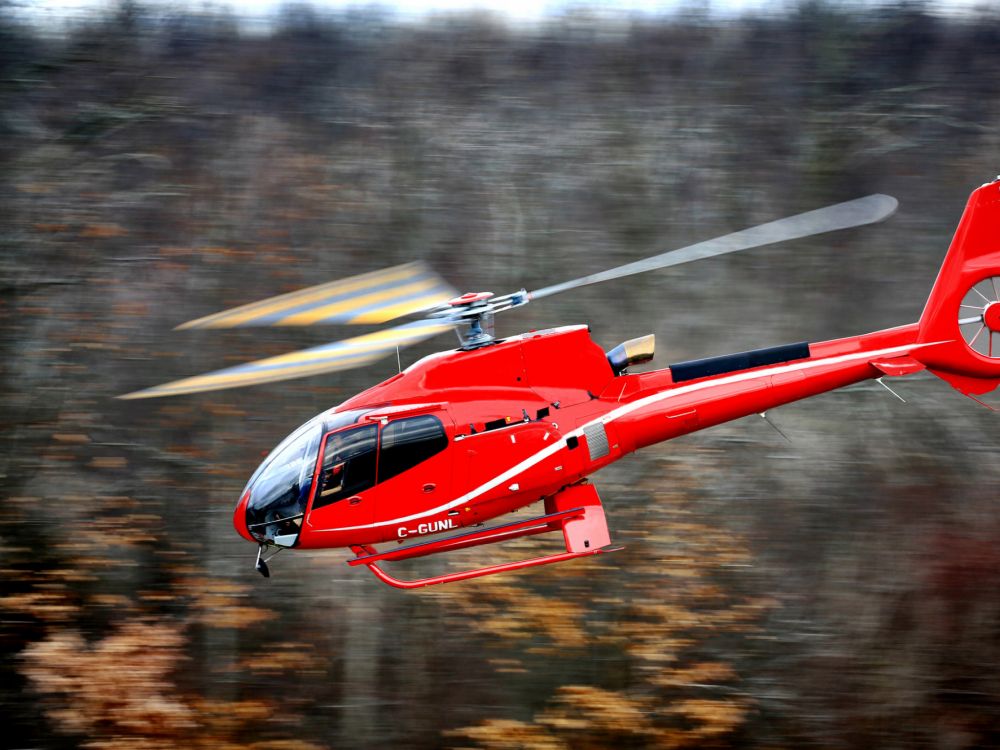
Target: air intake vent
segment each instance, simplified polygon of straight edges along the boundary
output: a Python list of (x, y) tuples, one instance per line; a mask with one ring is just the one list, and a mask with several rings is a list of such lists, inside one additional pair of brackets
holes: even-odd
[(588, 448), (591, 461), (595, 461), (606, 456), (610, 453), (609, 444), (605, 427), (603, 423), (598, 423), (584, 427), (584, 434), (587, 439)]

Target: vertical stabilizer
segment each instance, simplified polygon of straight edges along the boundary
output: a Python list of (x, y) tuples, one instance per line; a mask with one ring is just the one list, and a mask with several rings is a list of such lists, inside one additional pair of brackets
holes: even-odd
[(935, 373), (966, 394), (984, 394), (1000, 384), (1000, 178), (973, 191), (919, 322), (918, 341), (925, 344), (937, 344), (921, 351), (918, 358)]

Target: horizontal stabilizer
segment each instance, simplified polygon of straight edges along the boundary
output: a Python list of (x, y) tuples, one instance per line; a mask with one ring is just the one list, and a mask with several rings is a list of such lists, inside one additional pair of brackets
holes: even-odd
[(909, 356), (904, 356), (885, 359), (879, 359), (873, 360), (869, 363), (885, 376), (896, 377), (917, 373), (927, 368), (924, 364)]

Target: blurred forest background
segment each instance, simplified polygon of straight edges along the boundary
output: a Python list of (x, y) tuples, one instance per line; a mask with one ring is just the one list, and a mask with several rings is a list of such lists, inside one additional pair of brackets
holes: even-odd
[[(158, 401), (114, 401), (116, 394), (341, 337), (347, 330), (172, 332), (176, 324), (235, 304), (421, 257), (462, 290), (536, 288), (733, 230), (876, 191), (898, 196), (902, 209), (886, 223), (586, 288), (501, 316), (498, 333), (586, 321), (605, 348), (649, 331), (658, 335), (658, 364), (768, 345), (849, 335), (916, 320), (970, 190), (1000, 172), (1000, 12), (944, 17), (916, 3), (865, 8), (810, 1), (781, 12), (721, 19), (697, 8), (665, 18), (607, 19), (581, 10), (522, 29), (476, 13), (403, 23), (383, 12), (287, 8), (269, 31), (247, 35), (227, 12), (172, 12), (127, 2), (54, 31), (29, 27), (11, 5), (0, 6), (0, 440), (0, 664), (1, 746), (60, 748), (580, 748), (791, 747), (968, 748), (1000, 745), (1000, 421), (931, 376), (898, 382), (904, 405), (873, 383), (771, 412), (790, 444), (756, 417), (654, 447), (597, 475), (620, 554), (407, 594), (343, 564), (347, 551), (281, 555), (268, 581), (253, 572), (254, 549), (233, 532), (230, 517), (240, 489), (265, 452), (303, 420), (395, 372), (395, 363), (299, 382)], [(450, 562), (420, 561), (403, 573), (523, 554), (535, 541)], [(451, 342), (443, 339), (403, 353), (404, 364)]]

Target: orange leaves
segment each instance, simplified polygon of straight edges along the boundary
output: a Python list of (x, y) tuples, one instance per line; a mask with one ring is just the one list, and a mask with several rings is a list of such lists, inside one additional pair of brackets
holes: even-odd
[(89, 542), (95, 551), (108, 547), (129, 547), (158, 541), (155, 528), (162, 523), (162, 518), (152, 514), (143, 514), (127, 513), (118, 515), (100, 515), (89, 520), (85, 528), (79, 532), (79, 537)]
[(718, 662), (697, 662), (688, 666), (664, 671), (649, 680), (660, 687), (679, 688), (694, 686), (716, 685), (737, 679), (737, 675), (730, 665)]
[(704, 743), (732, 732), (742, 724), (747, 708), (746, 701), (691, 699), (665, 705), (650, 696), (632, 697), (621, 692), (580, 685), (570, 685), (559, 688), (551, 706), (538, 715), (533, 723), (494, 719), (448, 734), (467, 738), (486, 750), (528, 749), (537, 750), (600, 750), (616, 746), (664, 748), (684, 748), (703, 747)]
[(266, 658), (261, 658), (258, 654), (242, 662), (243, 667), (253, 672), (265, 674), (275, 677), (282, 674), (292, 674), (300, 676), (304, 674), (321, 674), (322, 670), (317, 667), (323, 664), (322, 659), (317, 657), (314, 647), (308, 644), (289, 642), (283, 643), (269, 644), (267, 651)]
[(734, 701), (725, 700), (687, 699), (675, 703), (669, 706), (669, 712), (683, 719), (690, 728), (684, 732), (685, 745), (697, 746), (702, 740), (727, 734), (735, 730), (742, 724), (748, 709), (748, 702), (744, 700)]
[(211, 261), (228, 260), (243, 262), (252, 260), (254, 256), (254, 252), (250, 250), (243, 250), (219, 246), (197, 248), (197, 253)]
[[(628, 688), (611, 689), (595, 674), (595, 684), (570, 684), (557, 688), (529, 723), (490, 719), (453, 733), (483, 748), (531, 747), (596, 749), (617, 746), (688, 748), (723, 741), (742, 726), (753, 704), (738, 688), (740, 676), (735, 665), (710, 649), (723, 638), (731, 640), (752, 631), (773, 602), (740, 596), (725, 581), (748, 564), (749, 554), (739, 539), (700, 519), (695, 506), (680, 490), (665, 493), (660, 482), (647, 479), (631, 489), (645, 492), (639, 509), (618, 508), (613, 516), (638, 531), (618, 534), (628, 549), (612, 559), (618, 566), (601, 565), (599, 575), (620, 578), (616, 596), (590, 599), (578, 583), (598, 566), (564, 565), (513, 580), (499, 576), (451, 590), (441, 597), (473, 617), (479, 630), (510, 648), (510, 643), (547, 638), (553, 646), (531, 648), (521, 662), (529, 672), (539, 665), (540, 654), (577, 660), (596, 650), (613, 654), (609, 664), (627, 664)], [(507, 671), (507, 662), (498, 658), (492, 661), (497, 672)]]
[(150, 306), (148, 303), (135, 301), (116, 302), (112, 307), (112, 313), (115, 319), (121, 320), (122, 324), (131, 325), (134, 318), (142, 318), (147, 316), (150, 311)]
[(274, 709), (265, 702), (251, 700), (227, 702), (203, 699), (192, 700), (192, 706), (196, 711), (199, 719), (209, 734), (214, 737), (225, 736), (239, 737), (248, 723), (265, 721), (271, 717)]
[(127, 235), (129, 231), (117, 224), (88, 224), (80, 231), (80, 236), (84, 238), (99, 239), (118, 237)]
[(621, 735), (648, 734), (652, 732), (648, 702), (627, 697), (624, 693), (580, 685), (572, 685), (559, 688), (553, 707), (541, 716), (539, 723), (556, 728), (560, 727), (577, 730), (594, 729), (605, 735)]
[(169, 737), (188, 732), (196, 726), (192, 709), (167, 692), (170, 684), (167, 678), (183, 658), (181, 648), (183, 640), (177, 630), (169, 625), (130, 621), (121, 626), (116, 633), (89, 645), (77, 631), (66, 629), (54, 631), (48, 637), (29, 646), (23, 654), (24, 672), (35, 690), (46, 698), (47, 713), (52, 721), (64, 731), (88, 735), (117, 736)]
[(226, 702), (186, 696), (178, 690), (172, 679), (187, 659), (187, 643), (177, 622), (129, 620), (103, 639), (88, 643), (78, 631), (70, 629), (53, 630), (46, 638), (29, 646), (22, 655), (23, 672), (36, 692), (41, 695), (45, 713), (58, 730), (91, 738), (83, 746), (97, 750), (208, 748), (212, 750), (323, 750), (317, 745), (295, 739), (275, 739), (249, 743), (255, 725), (270, 721), (276, 713), (275, 706), (262, 700), (238, 700)]
[(57, 433), (52, 435), (53, 440), (60, 443), (81, 444), (85, 444), (91, 442), (87, 435), (81, 434)]
[(119, 470), (124, 469), (127, 465), (127, 460), (121, 456), (100, 456), (91, 460), (90, 467), (101, 469), (110, 469)]
[[(442, 587), (426, 589), (425, 595), (446, 600), (447, 605), (456, 606), (467, 616), (473, 617), (478, 628), (485, 634), (506, 641), (522, 641), (544, 637), (551, 641), (552, 647), (535, 646), (535, 649), (548, 651), (555, 647), (581, 648), (587, 644), (588, 638), (583, 628), (583, 620), (586, 614), (586, 608), (567, 599), (528, 591), (510, 576), (496, 576), (477, 579), (465, 583), (460, 587)], [(517, 558), (525, 556), (523, 544), (512, 544), (492, 550), (491, 562)], [(545, 573), (558, 575), (558, 571), (549, 570)]]
[(31, 616), (47, 622), (65, 622), (74, 620), (80, 613), (79, 608), (71, 604), (63, 593), (55, 591), (48, 592), (35, 592), (10, 595), (0, 598), (0, 609), (9, 613), (18, 613)]
[(186, 580), (180, 588), (191, 592), (192, 621), (208, 627), (219, 628), (245, 629), (268, 619), (272, 615), (268, 611), (246, 605), (243, 601), (248, 587), (220, 579), (199, 578)]
[(519, 721), (492, 719), (485, 721), (479, 725), (456, 732), (450, 732), (449, 735), (466, 737), (476, 742), (477, 746), (489, 750), (569, 750), (570, 746), (550, 734), (543, 728)]
[(538, 715), (532, 723), (492, 719), (450, 734), (471, 739), (478, 747), (494, 750), (521, 748), (595, 750), (618, 746), (664, 748), (687, 748), (704, 747), (705, 743), (726, 736), (741, 726), (749, 708), (748, 700), (740, 699), (689, 699), (666, 703), (649, 696), (634, 697), (621, 692), (580, 685), (570, 685), (559, 688), (552, 704)]

